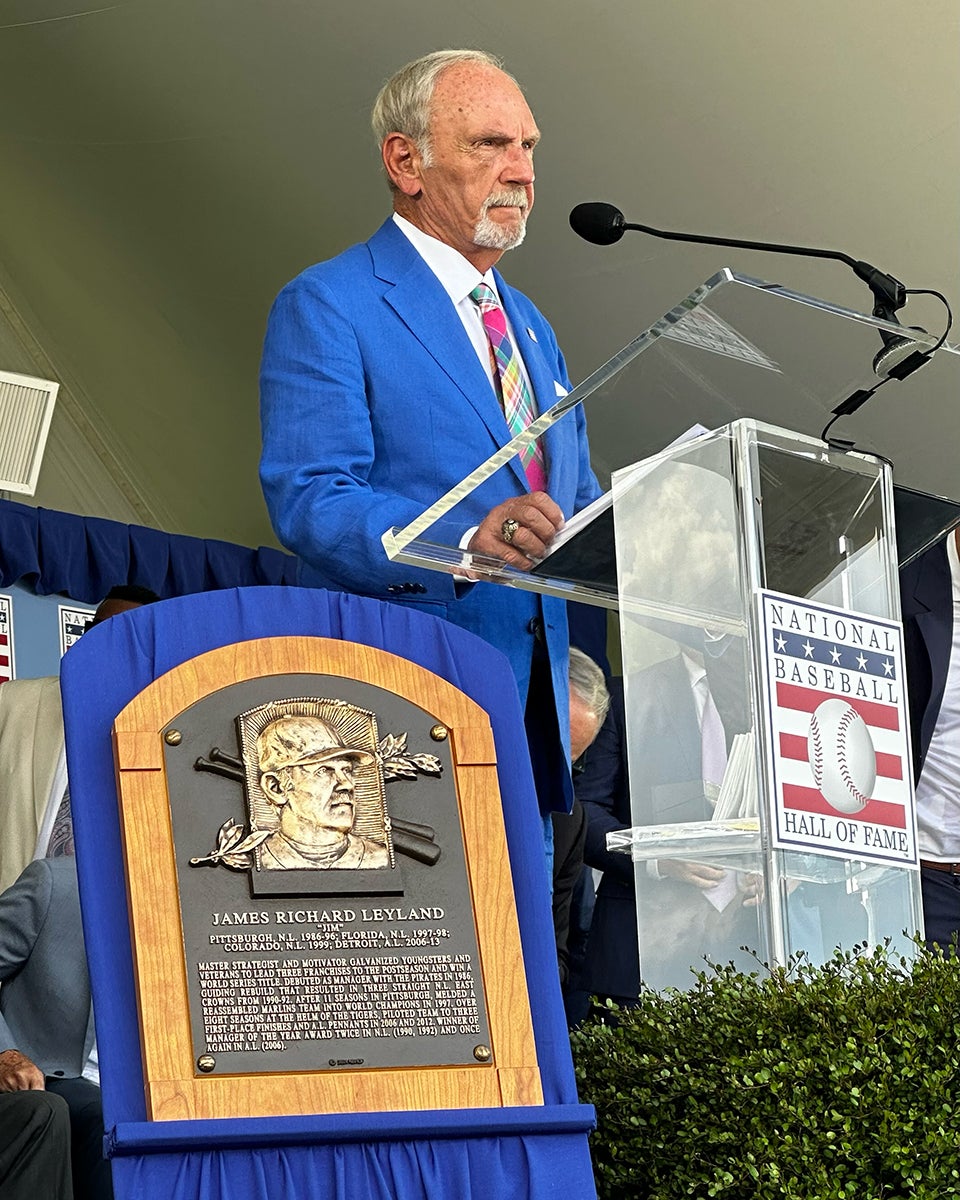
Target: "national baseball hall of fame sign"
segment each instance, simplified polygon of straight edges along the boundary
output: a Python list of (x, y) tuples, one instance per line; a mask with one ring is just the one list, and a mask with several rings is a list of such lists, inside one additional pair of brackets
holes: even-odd
[(153, 682), (116, 719), (115, 740), (149, 1110), (154, 1118), (542, 1104), (489, 719), (469, 697), (418, 665), (371, 647), (319, 638), (275, 638), (210, 651)]
[(918, 865), (915, 808), (910, 768), (909, 737), (901, 627), (896, 623), (769, 592), (758, 593), (763, 650), (764, 713), (770, 750), (768, 765), (772, 809), (771, 832), (777, 847), (909, 867)]

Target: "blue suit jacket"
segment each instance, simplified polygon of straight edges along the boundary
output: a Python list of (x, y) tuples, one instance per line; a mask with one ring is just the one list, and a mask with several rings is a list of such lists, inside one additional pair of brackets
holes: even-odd
[[(509, 657), (524, 701), (529, 680), (535, 621), (542, 620), (551, 664), (561, 737), (568, 742), (566, 665), (568, 640), (565, 601), (489, 584), (464, 585), (448, 575), (389, 562), (380, 539), (389, 527), (406, 525), (510, 439), (507, 422), (460, 319), (445, 290), (395, 223), (389, 219), (367, 243), (352, 247), (334, 259), (309, 268), (282, 290), (270, 314), (261, 370), (262, 459), (261, 479), (270, 515), (281, 542), (303, 559), (302, 583), (406, 602), (445, 618), (493, 643)], [(534, 306), (497, 277), (497, 284), (542, 412), (571, 386), (553, 331)], [(590, 466), (583, 413), (578, 408), (549, 430), (545, 439), (550, 494), (568, 517), (600, 493)], [(457, 506), (430, 538), (454, 545), (497, 504), (530, 490), (516, 458)]]
[(952, 584), (947, 553), (946, 541), (942, 540), (902, 570), (900, 574), (901, 605), (915, 780), (919, 779), (920, 771), (935, 728), (945, 688), (952, 644), (953, 623)]

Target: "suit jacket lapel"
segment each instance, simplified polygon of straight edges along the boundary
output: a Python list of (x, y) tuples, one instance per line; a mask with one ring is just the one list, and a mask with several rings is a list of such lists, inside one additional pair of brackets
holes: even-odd
[[(387, 285), (383, 296), (412, 334), (430, 354), (482, 420), (490, 433), (493, 442), (490, 453), (510, 440), (509, 429), (499, 404), (460, 319), (446, 292), (409, 241), (392, 220), (388, 220), (368, 242), (376, 275)], [(522, 470), (517, 466), (518, 474), (527, 482)]]

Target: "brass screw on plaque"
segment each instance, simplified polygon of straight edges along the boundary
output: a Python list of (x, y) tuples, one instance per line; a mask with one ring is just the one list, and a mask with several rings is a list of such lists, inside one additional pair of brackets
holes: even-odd
[(443, 741), (447, 739), (448, 735), (448, 730), (443, 724), (436, 724), (431, 728), (430, 733), (431, 738), (435, 741)]
[(164, 736), (164, 740), (168, 745), (175, 746), (180, 744), (182, 740), (182, 733), (178, 730), (171, 727)]
[(208, 1073), (215, 1069), (216, 1062), (214, 1056), (207, 1054), (200, 1056), (197, 1061), (198, 1069), (203, 1072)]
[(475, 1058), (479, 1061), (484, 1062), (489, 1061), (492, 1055), (491, 1049), (485, 1045), (482, 1044), (475, 1046), (473, 1053)]

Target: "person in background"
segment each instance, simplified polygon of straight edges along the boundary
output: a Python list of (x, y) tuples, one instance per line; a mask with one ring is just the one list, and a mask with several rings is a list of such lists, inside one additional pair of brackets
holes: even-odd
[[(32, 857), (44, 857), (49, 852), (72, 853), (72, 834), (68, 819), (69, 799), (65, 797), (67, 782), (59, 676), (13, 679), (0, 686), (0, 891), (11, 885)], [(134, 585), (120, 585), (111, 589), (99, 604), (87, 629), (115, 615), (160, 599), (153, 591)], [(55, 835), (56, 847), (51, 850), (51, 840)]]
[(70, 1154), (70, 1130), (69, 1111), (62, 1097), (42, 1091), (17, 1091), (0, 1093), (0, 1194), (7, 1200), (73, 1200)]
[[(582, 804), (575, 798), (572, 813), (553, 813), (554, 836), (553, 913), (561, 984), (566, 992), (570, 976), (571, 960), (571, 917), (583, 871), (586, 819)], [(610, 703), (610, 697), (602, 669), (577, 647), (571, 647), (569, 663), (571, 753), (575, 776), (582, 769), (586, 755), (604, 723)]]
[[(9, 681), (0, 690), (5, 700), (4, 720), (0, 724), (0, 806), (7, 821), (17, 779), (25, 777), (45, 785), (33, 793), (36, 802), (43, 801), (34, 860), (0, 895), (0, 1093), (49, 1091), (51, 1103), (68, 1107), (69, 1135), (65, 1142), (50, 1132), (64, 1160), (58, 1170), (78, 1200), (110, 1200), (113, 1191), (109, 1165), (103, 1156), (103, 1126), (93, 1014), (83, 936), (75, 860), (58, 677), (41, 680)], [(123, 584), (108, 591), (87, 628), (159, 599), (152, 590)], [(11, 1134), (0, 1110), (0, 1144)], [(20, 1118), (16, 1106), (6, 1107), (12, 1121)]]
[[(596, 899), (583, 972), (583, 987), (627, 1007), (637, 1001), (641, 978), (638, 942), (637, 898), (632, 855), (607, 849), (606, 834), (636, 825), (708, 820), (725, 765), (724, 736), (701, 658), (682, 651), (631, 676), (631, 696), (637, 698), (630, 735), (647, 772), (632, 787), (628, 779), (628, 748), (623, 678), (610, 679), (611, 709), (588, 757), (576, 790), (587, 815), (585, 863), (603, 872)], [(735, 872), (704, 863), (663, 859), (646, 864), (648, 886), (643, 889), (642, 917), (651, 952), (643, 968), (643, 981), (652, 987), (687, 986), (692, 982), (691, 967), (701, 965), (704, 952), (749, 971), (756, 964), (739, 947), (757, 943), (756, 888)]]
[[(70, 1137), (61, 1151), (67, 1150), (76, 1200), (110, 1200), (112, 1193), (110, 1167), (103, 1155), (103, 1126), (92, 1007), (82, 929), (75, 858), (68, 856), (35, 860), (0, 898), (0, 1092), (46, 1091), (63, 1099), (69, 1110)], [(0, 1144), (9, 1133), (0, 1123)]]
[(927, 945), (949, 949), (960, 933), (960, 530), (956, 529), (900, 572), (901, 605), (915, 781), (923, 915)]

